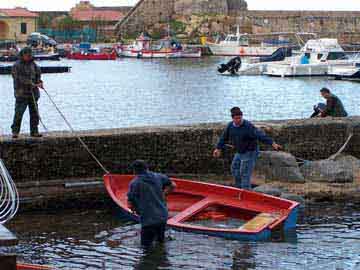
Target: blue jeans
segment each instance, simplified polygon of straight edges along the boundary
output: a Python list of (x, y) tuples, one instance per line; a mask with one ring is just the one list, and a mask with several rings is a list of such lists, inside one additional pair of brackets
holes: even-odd
[(258, 156), (259, 150), (254, 150), (256, 151), (251, 151), (244, 153), (236, 153), (233, 159), (231, 166), (231, 170), (232, 174), (235, 179), (235, 184), (237, 188), (245, 189), (247, 190), (251, 190), (251, 176)]

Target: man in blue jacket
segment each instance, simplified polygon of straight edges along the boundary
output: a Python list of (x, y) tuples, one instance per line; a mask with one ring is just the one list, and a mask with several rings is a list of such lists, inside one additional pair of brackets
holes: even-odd
[(175, 184), (165, 175), (152, 172), (148, 170), (148, 166), (143, 160), (137, 160), (133, 162), (132, 167), (136, 176), (130, 184), (128, 194), (128, 204), (130, 209), (140, 216), (141, 232), (141, 243), (144, 248), (150, 248), (155, 239), (162, 244), (164, 242), (166, 225), (168, 217), (168, 210), (166, 204), (166, 196), (175, 189)]
[(219, 158), (227, 145), (235, 149), (236, 153), (233, 159), (231, 167), (231, 172), (235, 179), (235, 183), (236, 187), (249, 190), (251, 189), (251, 177), (259, 151), (258, 142), (259, 141), (272, 146), (276, 150), (281, 149), (281, 146), (277, 144), (269, 137), (265, 135), (262, 131), (258, 129), (251, 123), (243, 118), (243, 114), (239, 107), (235, 107), (231, 109), (232, 122), (228, 124), (219, 141), (213, 153), (214, 158)]

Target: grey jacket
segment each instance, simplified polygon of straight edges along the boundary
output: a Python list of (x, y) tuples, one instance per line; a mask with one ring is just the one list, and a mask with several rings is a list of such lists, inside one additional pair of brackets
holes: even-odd
[(40, 95), (39, 89), (35, 85), (41, 82), (41, 72), (40, 68), (34, 61), (26, 62), (22, 60), (18, 60), (12, 67), (12, 73), (14, 84), (14, 90), (15, 98), (32, 98), (32, 93), (34, 93), (35, 99), (39, 99)]

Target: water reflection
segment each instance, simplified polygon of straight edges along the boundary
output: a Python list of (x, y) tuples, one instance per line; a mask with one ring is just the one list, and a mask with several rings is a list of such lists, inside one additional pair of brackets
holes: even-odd
[(92, 209), (85, 211), (76, 210), (59, 212), (35, 213), (20, 213), (10, 225), (10, 229), (14, 231), (20, 238), (20, 244), (18, 249), (19, 259), (30, 263), (49, 264), (54, 266), (58, 269), (75, 269), (98, 270), (109, 269), (120, 269), (124, 270), (141, 269), (204, 270), (255, 269), (280, 269), (293, 270), (316, 269), (333, 269), (331, 263), (335, 262), (345, 270), (360, 269), (360, 208), (357, 204), (325, 205), (309, 206), (305, 209), (304, 217), (300, 219), (297, 231), (284, 234), (280, 233), (275, 235), (270, 241), (262, 242), (248, 242), (234, 241), (203, 235), (167, 230), (167, 237), (171, 236), (171, 240), (167, 240), (164, 246), (159, 246), (150, 253), (144, 253), (140, 245), (140, 226), (132, 223), (125, 223), (114, 216), (114, 212), (103, 209)]
[(138, 263), (135, 264), (134, 269), (135, 270), (155, 270), (169, 266), (170, 266), (167, 256), (166, 246), (164, 245), (159, 244), (152, 249), (144, 252), (143, 256), (139, 259)]
[(246, 243), (234, 251), (232, 269), (235, 270), (242, 270), (255, 269), (256, 267), (255, 257), (254, 256), (251, 245)]

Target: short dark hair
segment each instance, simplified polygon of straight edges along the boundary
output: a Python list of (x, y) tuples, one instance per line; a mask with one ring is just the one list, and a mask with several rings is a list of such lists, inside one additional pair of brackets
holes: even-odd
[(238, 107), (233, 107), (230, 111), (231, 113), (231, 117), (242, 115), (243, 115), (243, 114), (240, 108)]
[(322, 93), (330, 93), (330, 90), (328, 88), (324, 87), (319, 91)]
[(147, 171), (148, 170), (148, 166), (146, 162), (143, 160), (134, 160), (136, 161), (132, 162), (131, 167), (137, 175), (138, 174), (143, 173)]

